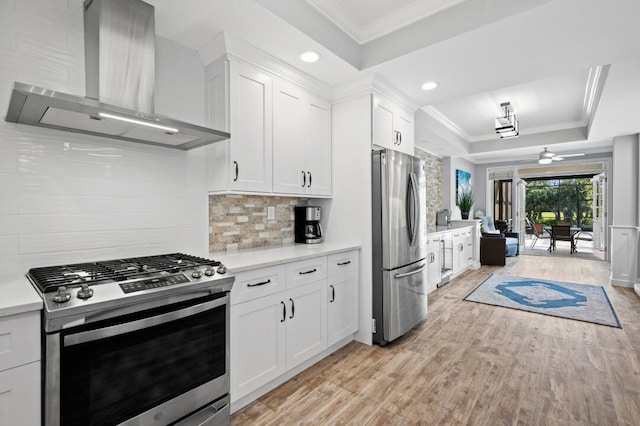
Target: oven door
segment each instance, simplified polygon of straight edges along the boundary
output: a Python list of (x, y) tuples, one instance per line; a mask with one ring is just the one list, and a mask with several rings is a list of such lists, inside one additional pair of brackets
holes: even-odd
[(227, 394), (229, 390), (229, 294), (218, 294), (174, 305), (166, 306), (50, 335), (46, 337), (47, 353), (45, 379), (45, 425), (111, 425), (115, 424), (148, 425), (167, 425), (182, 418)]

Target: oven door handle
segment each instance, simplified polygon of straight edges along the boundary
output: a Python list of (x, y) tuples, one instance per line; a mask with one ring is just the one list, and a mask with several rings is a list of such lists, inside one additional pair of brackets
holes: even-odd
[(66, 347), (102, 339), (111, 337), (174, 321), (201, 313), (223, 305), (227, 304), (229, 300), (228, 294), (227, 296), (188, 307), (182, 309), (121, 324), (70, 334), (64, 336), (64, 346)]

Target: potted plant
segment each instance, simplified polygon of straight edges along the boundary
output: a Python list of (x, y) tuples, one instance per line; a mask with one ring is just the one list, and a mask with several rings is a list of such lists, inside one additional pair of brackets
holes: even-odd
[(457, 204), (460, 209), (462, 217), (464, 220), (468, 219), (470, 211), (474, 203), (472, 189), (467, 191), (462, 191), (458, 193), (457, 200)]

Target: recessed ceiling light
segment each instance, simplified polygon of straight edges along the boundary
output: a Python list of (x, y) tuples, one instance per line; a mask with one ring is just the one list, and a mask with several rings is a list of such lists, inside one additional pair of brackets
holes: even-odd
[(300, 53), (299, 58), (304, 62), (311, 63), (315, 62), (319, 60), (319, 55), (317, 52), (309, 50), (310, 51), (304, 51)]
[(421, 87), (422, 90), (432, 90), (438, 87), (438, 83), (437, 82), (429, 81), (430, 82), (425, 82)]

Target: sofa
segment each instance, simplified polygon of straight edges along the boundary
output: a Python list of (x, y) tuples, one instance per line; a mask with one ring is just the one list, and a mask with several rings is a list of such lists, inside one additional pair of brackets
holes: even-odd
[(504, 266), (506, 262), (506, 257), (519, 256), (519, 233), (501, 232), (495, 228), (492, 216), (484, 216), (481, 220), (481, 226), (482, 236), (480, 240), (480, 263), (484, 265), (499, 265)]

